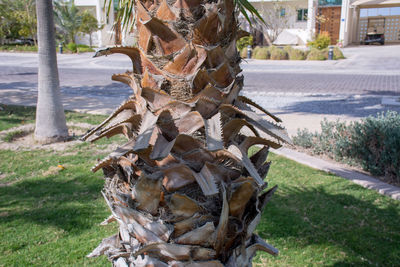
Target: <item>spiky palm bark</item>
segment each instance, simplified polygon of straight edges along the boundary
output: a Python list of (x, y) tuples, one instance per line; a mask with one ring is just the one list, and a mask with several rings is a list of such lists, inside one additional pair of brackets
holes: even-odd
[[(274, 255), (279, 252), (253, 233), (260, 219), (262, 210), (276, 188), (263, 192), (267, 185), (263, 180), (270, 166), (269, 162), (265, 163), (269, 147), (278, 148), (282, 142), (288, 141), (285, 130), (276, 124), (280, 120), (246, 98), (238, 95), (244, 82), (239, 65), (240, 59), (235, 45), (238, 34), (237, 14), (233, 1), (181, 0), (163, 1), (137, 1), (135, 5), (138, 48), (128, 47), (117, 47), (99, 51), (96, 56), (118, 53), (126, 54), (132, 61), (133, 69), (123, 74), (114, 75), (112, 79), (130, 85), (135, 93), (105, 121), (84, 137), (90, 141), (119, 134), (124, 134), (129, 141), (95, 166), (92, 171), (103, 169), (105, 176), (104, 196), (112, 214), (104, 223), (116, 220), (119, 224), (119, 233), (104, 240), (89, 256), (107, 255), (115, 266), (251, 266), (251, 260), (257, 250), (263, 250)], [(247, 155), (249, 147), (256, 144), (262, 146), (261, 150), (249, 159)]]

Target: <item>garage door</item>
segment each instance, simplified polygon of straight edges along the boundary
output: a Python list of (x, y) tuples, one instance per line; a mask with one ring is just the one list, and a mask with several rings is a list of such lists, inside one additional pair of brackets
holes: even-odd
[(400, 7), (391, 7), (387, 8), (360, 8), (360, 13), (358, 35), (357, 37), (359, 42), (363, 40), (367, 33), (369, 27), (373, 27), (375, 28), (380, 27), (384, 27), (385, 42), (392, 43), (396, 43), (400, 42)]

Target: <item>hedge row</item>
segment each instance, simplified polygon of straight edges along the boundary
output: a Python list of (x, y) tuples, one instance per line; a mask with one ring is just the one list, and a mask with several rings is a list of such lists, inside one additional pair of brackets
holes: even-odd
[(359, 122), (355, 122), (348, 124), (340, 121), (332, 122), (325, 120), (321, 123), (322, 133), (311, 133), (307, 130), (298, 131), (298, 135), (293, 138), (293, 142), (297, 145), (311, 149), (316, 154), (325, 154), (339, 161), (360, 166), (365, 170), (374, 175), (385, 177), (388, 182), (392, 182), (396, 184), (400, 184), (400, 114), (394, 111), (390, 111), (386, 113), (380, 113), (375, 117), (371, 116), (364, 119)]
[[(276, 60), (328, 60), (328, 48), (323, 49), (321, 50), (314, 48), (308, 51), (299, 50), (294, 48), (290, 46), (287, 46), (283, 48), (279, 48), (274, 46), (267, 47), (263, 47), (257, 46), (252, 51), (252, 58), (254, 59), (269, 60), (267, 59)], [(335, 60), (344, 58), (343, 54), (338, 47), (334, 47), (333, 52), (333, 59)], [(241, 58), (247, 58), (247, 48), (243, 48), (240, 52)]]

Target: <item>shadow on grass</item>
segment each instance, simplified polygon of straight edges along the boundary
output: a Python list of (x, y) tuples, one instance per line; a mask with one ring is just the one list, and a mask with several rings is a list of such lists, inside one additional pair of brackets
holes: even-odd
[[(312, 188), (286, 187), (279, 190), (267, 206), (260, 225), (258, 229), (260, 236), (266, 239), (295, 239), (296, 245), (304, 249), (310, 245), (323, 245), (330, 246), (345, 253), (346, 259), (328, 266), (352, 266), (375, 265), (394, 266), (400, 262), (400, 225), (399, 202), (393, 201), (380, 205), (379, 198), (360, 195), (340, 193), (329, 193), (322, 187)], [(349, 185), (346, 190), (360, 192), (358, 185)]]
[(6, 187), (0, 187), (0, 208), (7, 211), (2, 213), (0, 217), (0, 224), (12, 224), (20, 221), (45, 225), (52, 225), (64, 230), (72, 234), (78, 234), (93, 226), (93, 220), (100, 222), (103, 218), (105, 210), (100, 201), (95, 203), (96, 199), (101, 198), (100, 191), (102, 187), (103, 180), (93, 177), (89, 178), (82, 176), (77, 176), (73, 178), (66, 178), (61, 176), (53, 176), (31, 180), (25, 180)]
[(35, 119), (35, 108), (33, 107), (6, 105), (0, 104), (0, 130), (3, 130), (10, 127), (6, 127), (8, 126), (20, 124), (23, 122), (27, 122), (32, 121)]
[[(15, 105), (8, 105), (0, 104), (0, 130), (4, 130), (12, 127), (17, 126), (23, 122), (34, 122), (36, 113), (36, 107), (23, 106)], [(83, 122), (91, 124), (97, 124), (103, 121), (107, 116), (101, 115), (90, 115), (83, 113), (76, 112), (68, 110), (64, 110), (67, 122)]]

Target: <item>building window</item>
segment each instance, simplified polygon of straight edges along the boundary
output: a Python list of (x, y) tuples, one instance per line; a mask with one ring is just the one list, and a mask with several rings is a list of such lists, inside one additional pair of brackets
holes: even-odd
[(281, 8), (280, 11), (280, 17), (284, 17), (286, 15), (286, 11), (285, 8)]
[(297, 12), (297, 21), (307, 21), (307, 19), (308, 9), (298, 9)]
[(115, 10), (119, 9), (119, 1), (117, 0), (113, 0), (113, 6)]
[(319, 6), (341, 6), (342, 4), (342, 0), (319, 0), (318, 3)]
[(400, 15), (400, 7), (390, 7), (388, 8), (364, 8), (360, 9), (360, 17), (365, 17), (384, 16), (396, 16)]

